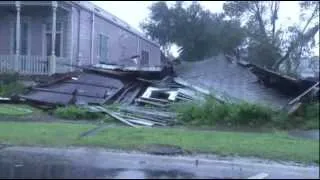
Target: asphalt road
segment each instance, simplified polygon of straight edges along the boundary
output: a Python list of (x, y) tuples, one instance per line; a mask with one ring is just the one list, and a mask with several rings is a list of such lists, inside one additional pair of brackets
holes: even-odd
[(269, 174), (267, 178), (290, 178), (294, 179), (303, 178), (319, 178), (319, 166), (312, 166), (300, 165), (289, 163), (280, 163), (263, 160), (257, 160), (246, 158), (218, 158), (203, 156), (161, 156), (146, 154), (135, 152), (123, 152), (107, 150), (102, 148), (51, 148), (29, 147), (5, 147), (0, 150), (0, 178), (246, 178), (261, 173)]

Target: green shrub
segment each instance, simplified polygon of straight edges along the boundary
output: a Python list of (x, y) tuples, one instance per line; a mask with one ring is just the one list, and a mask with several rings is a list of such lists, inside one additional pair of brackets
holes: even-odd
[(233, 121), (233, 124), (239, 126), (239, 125), (243, 125), (256, 126), (263, 125), (271, 121), (272, 121), (272, 117), (273, 113), (271, 109), (265, 107), (260, 105), (245, 103), (242, 103), (238, 104), (234, 104), (229, 107), (231, 112), (229, 116), (227, 118), (231, 121)]
[(195, 125), (204, 125), (213, 126), (218, 125), (238, 127), (242, 127), (246, 126), (253, 127), (267, 127), (279, 129), (290, 129), (294, 128), (305, 129), (319, 129), (319, 103), (306, 104), (302, 106), (298, 113), (294, 116), (290, 116), (284, 111), (276, 111), (264, 106), (256, 104), (252, 104), (244, 102), (243, 103), (235, 104), (220, 103), (210, 96), (205, 102), (201, 103), (196, 102), (180, 103), (174, 105), (173, 108), (174, 111), (178, 112), (178, 119), (188, 124)]
[(17, 82), (19, 78), (19, 77), (17, 73), (1, 73), (0, 76), (0, 86), (9, 84), (13, 82)]
[(246, 103), (234, 104), (221, 103), (217, 101), (213, 98), (207, 98), (205, 102), (201, 104), (197, 103), (182, 103), (175, 105), (174, 110), (179, 113), (178, 119), (187, 123), (199, 125), (214, 125), (218, 124), (232, 126), (257, 126), (269, 123), (272, 119), (275, 112), (268, 108), (260, 105)]
[(302, 108), (303, 114), (299, 116), (302, 117), (303, 121), (304, 121), (303, 128), (308, 129), (319, 129), (319, 102), (314, 103), (308, 104), (307, 104)]
[(87, 110), (86, 109), (74, 106), (70, 106), (66, 107), (60, 107), (55, 110), (54, 113), (55, 116), (65, 119), (71, 119), (75, 120), (82, 119), (96, 119), (105, 117), (102, 115), (104, 114), (94, 112), (90, 112)]
[(0, 74), (0, 96), (4, 96), (6, 97), (21, 93), (24, 89), (24, 86), (20, 83), (18, 81), (19, 76), (15, 73), (2, 73), (4, 74)]
[(12, 82), (10, 83), (5, 85), (1, 85), (0, 88), (0, 96), (8, 97), (13, 95), (22, 93), (24, 90), (25, 89), (23, 85), (17, 82)]

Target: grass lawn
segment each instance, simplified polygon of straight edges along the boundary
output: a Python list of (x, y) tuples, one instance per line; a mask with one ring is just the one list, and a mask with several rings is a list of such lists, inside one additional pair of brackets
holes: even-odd
[(8, 104), (0, 104), (0, 115), (13, 116), (18, 116), (25, 115), (33, 113), (36, 109), (33, 108), (27, 105)]
[(195, 152), (200, 152), (213, 153), (225, 155), (253, 156), (279, 160), (291, 160), (301, 162), (319, 162), (319, 141), (315, 140), (306, 140), (290, 138), (284, 133), (267, 134), (253, 133), (225, 132), (192, 131), (177, 129), (155, 129), (148, 128), (138, 129), (127, 127), (122, 127), (108, 128), (98, 133), (94, 136), (85, 137), (78, 139), (79, 134), (96, 126), (92, 125), (85, 125), (58, 123), (34, 123), (12, 122), (0, 122), (0, 143), (8, 143), (22, 145), (38, 145), (55, 146), (78, 145), (99, 146), (111, 148), (132, 149), (140, 149), (146, 145), (151, 144), (163, 144), (176, 145), (188, 150)]
[(0, 122), (0, 143), (5, 143), (21, 145), (48, 145), (63, 146), (72, 144), (81, 132), (83, 132), (95, 127), (94, 125), (83, 125), (77, 124), (55, 123), (42, 123), (20, 122)]

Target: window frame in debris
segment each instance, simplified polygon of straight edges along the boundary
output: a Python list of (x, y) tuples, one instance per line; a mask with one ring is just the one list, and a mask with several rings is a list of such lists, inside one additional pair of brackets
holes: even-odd
[(145, 50), (142, 50), (141, 53), (141, 58), (140, 65), (144, 66), (149, 65), (149, 52)]
[[(58, 57), (63, 57), (63, 49), (64, 31), (64, 26), (63, 22), (56, 22), (56, 33), (55, 56)], [(48, 34), (50, 38), (52, 35), (52, 24), (51, 22), (47, 22), (43, 24), (43, 36), (42, 40), (43, 46), (43, 56), (51, 56), (51, 52), (52, 48), (50, 51), (48, 51), (47, 42), (47, 36)], [(51, 39), (50, 42), (52, 41)], [(58, 46), (59, 48), (56, 47)]]
[[(100, 33), (98, 35), (98, 51), (99, 62), (101, 63), (105, 63), (108, 62), (108, 43), (109, 37), (107, 35)], [(101, 45), (105, 44), (104, 45), (104, 46)]]

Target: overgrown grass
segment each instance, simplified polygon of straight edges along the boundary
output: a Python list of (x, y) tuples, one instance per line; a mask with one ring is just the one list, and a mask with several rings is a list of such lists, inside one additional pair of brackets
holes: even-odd
[(299, 115), (289, 117), (285, 112), (272, 110), (271, 108), (264, 106), (256, 104), (252, 104), (244, 102), (237, 104), (230, 104), (217, 102), (214, 98), (208, 97), (205, 102), (201, 104), (192, 102), (186, 103), (180, 103), (173, 106), (173, 109), (179, 113), (178, 117), (180, 121), (184, 122), (190, 125), (200, 125), (213, 126), (220, 125), (228, 127), (249, 127), (256, 128), (267, 127), (280, 129), (301, 128), (305, 128), (310, 129), (319, 128), (319, 103), (305, 106), (302, 111)]
[(28, 107), (30, 106), (25, 105), (21, 105), (5, 104), (0, 104), (0, 115), (9, 116), (19, 116), (31, 114), (33, 112), (33, 108)]
[(269, 159), (284, 160), (291, 160), (301, 162), (319, 162), (319, 141), (315, 140), (304, 140), (296, 138), (290, 138), (284, 133), (276, 133), (272, 134), (260, 133), (246, 133), (224, 132), (194, 131), (177, 129), (173, 128), (168, 129), (148, 128), (139, 128), (123, 127), (109, 128), (97, 133), (95, 136), (84, 137), (79, 139), (79, 135), (84, 132), (95, 127), (94, 125), (86, 124), (86, 125), (59, 123), (36, 123), (0, 122), (0, 143), (7, 143), (19, 145), (35, 145), (58, 146), (78, 145), (85, 146), (97, 146), (104, 147), (136, 150), (140, 150), (149, 145), (156, 144), (163, 144), (179, 146), (186, 150), (194, 152), (214, 153), (223, 155), (255, 156)]
[(1, 74), (0, 75), (0, 96), (8, 97), (17, 94), (22, 93), (24, 90), (24, 86), (20, 83), (18, 81), (19, 76), (15, 73), (3, 73)]
[(190, 102), (191, 103), (181, 103), (174, 106), (174, 108), (179, 114), (178, 118), (183, 121), (196, 125), (215, 125), (217, 124), (231, 126), (251, 126), (253, 127), (263, 125), (271, 121), (275, 113), (273, 110), (263, 106), (254, 104), (251, 104), (243, 102), (239, 104), (230, 104), (217, 102), (214, 98), (207, 98), (205, 102), (202, 104)]
[(72, 143), (81, 132), (89, 131), (88, 130), (95, 127), (94, 125), (67, 124), (65, 123), (45, 123), (15, 122), (0, 122), (0, 143), (6, 143), (20, 145), (63, 145), (63, 146), (72, 144)]
[(319, 129), (319, 108), (319, 102), (315, 102), (313, 103), (307, 104), (302, 107), (297, 113), (295, 117), (297, 122), (300, 124), (303, 129)]
[(54, 115), (60, 118), (67, 119), (78, 120), (82, 119), (86, 119), (86, 120), (103, 118), (105, 116), (101, 113), (98, 113), (90, 112), (86, 109), (80, 107), (74, 106), (68, 106), (66, 107), (61, 107), (57, 108), (54, 112)]

